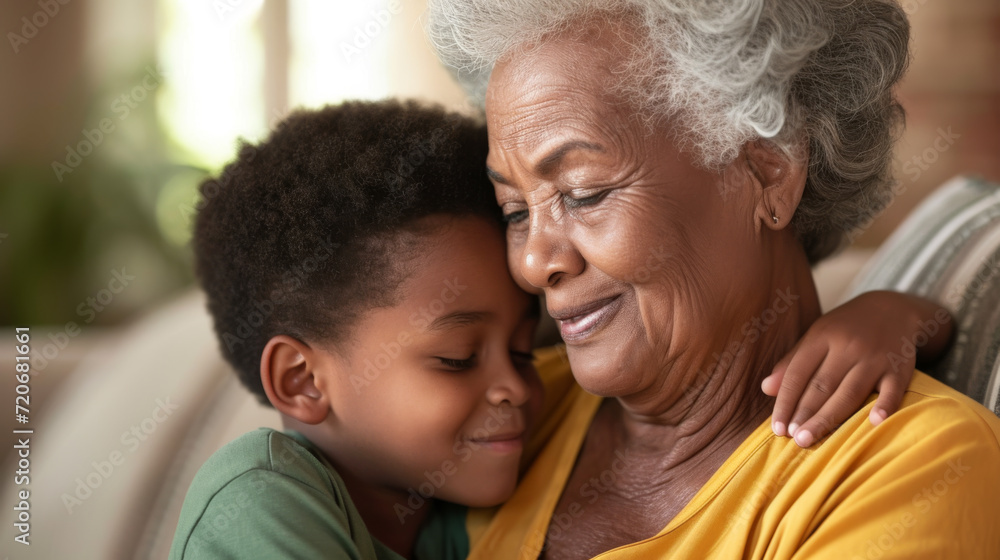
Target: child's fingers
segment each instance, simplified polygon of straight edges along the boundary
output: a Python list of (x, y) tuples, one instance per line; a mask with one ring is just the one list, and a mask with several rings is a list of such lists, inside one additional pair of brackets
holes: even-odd
[[(871, 393), (873, 386), (872, 380), (876, 378), (877, 372), (863, 365), (859, 365), (852, 368), (840, 383), (832, 385), (834, 392), (826, 396), (822, 404), (815, 409), (816, 413), (806, 413), (800, 409), (796, 411), (793, 422), (798, 424), (792, 435), (799, 446), (808, 447), (828, 434), (857, 411)], [(834, 367), (842, 367), (842, 364), (835, 364)], [(823, 363), (825, 370), (827, 361)]]
[(909, 382), (909, 376), (893, 374), (885, 374), (878, 384), (879, 396), (869, 415), (869, 419), (874, 426), (878, 425), (890, 415), (897, 411), (900, 405)]
[(854, 413), (874, 386), (874, 378), (872, 378), (868, 387), (859, 387), (856, 379), (853, 384), (847, 375), (856, 367), (856, 360), (845, 352), (832, 352), (827, 355), (812, 377), (799, 398), (788, 427), (789, 436), (795, 437), (798, 429), (807, 421), (815, 416), (835, 395), (839, 393), (837, 402), (842, 401), (845, 397), (858, 398), (857, 404), (850, 412)]
[(762, 390), (767, 396), (776, 397), (779, 393), (784, 374), (798, 346), (797, 344), (796, 347), (782, 358), (774, 367), (771, 373), (762, 382)]
[(784, 436), (789, 434), (788, 425), (800, 397), (807, 386), (812, 375), (823, 361), (827, 352), (827, 346), (812, 344), (803, 344), (801, 340), (789, 355), (788, 365), (784, 370), (772, 417), (772, 429), (777, 436)]

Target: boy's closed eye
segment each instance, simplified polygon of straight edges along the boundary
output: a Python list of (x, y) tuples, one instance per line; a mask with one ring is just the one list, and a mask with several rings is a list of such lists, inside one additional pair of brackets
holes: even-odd
[(510, 354), (513, 364), (518, 368), (531, 367), (533, 364), (534, 357), (532, 352), (528, 351), (529, 352), (515, 350), (511, 350)]
[(476, 355), (474, 354), (464, 358), (452, 358), (441, 356), (434, 356), (443, 365), (454, 370), (459, 371), (470, 369), (476, 365)]
[[(470, 369), (476, 366), (478, 362), (476, 354), (473, 353), (467, 357), (460, 358), (441, 356), (433, 357), (443, 365), (456, 370), (463, 370)], [(510, 355), (512, 364), (519, 369), (530, 367), (533, 362), (533, 354), (530, 352), (511, 350)]]

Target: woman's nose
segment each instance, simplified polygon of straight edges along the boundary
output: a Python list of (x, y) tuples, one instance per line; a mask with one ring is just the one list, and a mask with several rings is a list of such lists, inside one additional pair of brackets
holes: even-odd
[(526, 281), (535, 287), (542, 289), (551, 287), (563, 276), (575, 276), (582, 272), (585, 264), (582, 256), (567, 236), (563, 224), (542, 213), (533, 213), (525, 241), (521, 248), (520, 263), (520, 273)]

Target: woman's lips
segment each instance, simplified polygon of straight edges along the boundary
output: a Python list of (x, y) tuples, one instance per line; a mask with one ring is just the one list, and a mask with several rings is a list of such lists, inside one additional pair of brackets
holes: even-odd
[(612, 318), (620, 307), (621, 300), (618, 295), (592, 302), (582, 306), (557, 310), (550, 310), (550, 314), (558, 323), (563, 340), (568, 343), (581, 341), (589, 336)]

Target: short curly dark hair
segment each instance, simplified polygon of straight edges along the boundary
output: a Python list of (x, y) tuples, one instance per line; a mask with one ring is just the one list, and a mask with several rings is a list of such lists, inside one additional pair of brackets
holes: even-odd
[(405, 261), (419, 235), (418, 220), (434, 215), (482, 216), (502, 229), (501, 216), (483, 166), (488, 152), (485, 125), (479, 120), (411, 101), (356, 102), (297, 112), (288, 117), (260, 145), (243, 144), (235, 161), (229, 164), (218, 178), (206, 180), (200, 187), (202, 199), (195, 222), (193, 242), (196, 273), (208, 297), (208, 303), (223, 354), (246, 386), (264, 403), (268, 403), (259, 375), (261, 352), (272, 337), (283, 333), (296, 338), (337, 342), (345, 337), (360, 311), (391, 304), (405, 275)]

